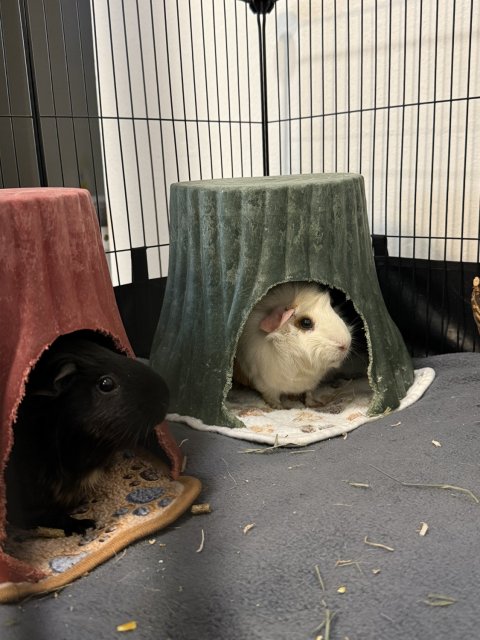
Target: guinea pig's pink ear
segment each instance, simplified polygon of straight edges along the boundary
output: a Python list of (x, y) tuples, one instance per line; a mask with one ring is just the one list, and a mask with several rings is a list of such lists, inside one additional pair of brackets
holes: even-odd
[(266, 333), (270, 333), (277, 330), (285, 324), (295, 312), (294, 308), (287, 309), (279, 306), (272, 310), (260, 323), (260, 329), (266, 332)]
[(50, 388), (46, 387), (41, 387), (32, 392), (32, 395), (49, 396), (57, 396), (69, 386), (73, 380), (73, 376), (77, 371), (77, 366), (72, 362), (67, 362), (62, 365), (56, 374), (53, 380)]

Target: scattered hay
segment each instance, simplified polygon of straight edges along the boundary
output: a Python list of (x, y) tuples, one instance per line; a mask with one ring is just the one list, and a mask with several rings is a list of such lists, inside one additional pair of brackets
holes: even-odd
[[(329, 609), (328, 608), (326, 602), (322, 598), (322, 603), (325, 609), (325, 616), (322, 622), (314, 631), (315, 635), (319, 632), (324, 629), (324, 635), (316, 635), (314, 640), (330, 640), (331, 624), (333, 619), (336, 614)], [(319, 565), (317, 564), (314, 568), (320, 586), (323, 592), (326, 590), (325, 583), (321, 574)]]
[(320, 571), (319, 565), (315, 565), (315, 571), (322, 591), (325, 591), (325, 584), (321, 574)]
[(274, 444), (271, 446), (259, 448), (254, 448), (242, 450), (238, 453), (245, 453), (264, 454), (268, 454), (282, 448), (302, 448), (302, 451), (291, 451), (290, 453), (302, 454), (316, 451), (313, 449), (303, 449), (304, 445), (292, 443), (278, 443), (278, 434), (276, 434)]
[(322, 638), (322, 640), (330, 640), (331, 627), (333, 619), (336, 614), (327, 608), (325, 608), (325, 618), (323, 622), (315, 629), (315, 633), (320, 631), (324, 629), (324, 636), (317, 636), (315, 640), (318, 640), (318, 638)]
[(370, 485), (367, 483), (358, 482), (346, 481), (350, 486), (357, 488), (370, 488)]
[(456, 491), (467, 495), (476, 503), (480, 503), (480, 499), (471, 491), (468, 489), (454, 485), (441, 483), (437, 484), (403, 482), (395, 478), (386, 472), (378, 468), (373, 465), (369, 465), (373, 468), (384, 475), (388, 477), (392, 480), (402, 485), (407, 487), (430, 488), (436, 488), (446, 490)]
[(196, 553), (198, 553), (202, 552), (204, 548), (205, 538), (205, 533), (203, 529), (201, 531), (201, 540), (199, 548), (196, 551)]
[(123, 632), (132, 631), (136, 629), (137, 629), (137, 625), (136, 621), (133, 620), (128, 622), (121, 624), (116, 627), (117, 632)]
[(342, 567), (355, 566), (359, 572), (359, 573), (363, 574), (363, 572), (360, 566), (361, 562), (362, 561), (348, 560), (344, 560), (338, 559), (335, 564), (335, 567)]
[(373, 542), (368, 540), (367, 536), (365, 536), (364, 541), (365, 544), (372, 547), (379, 548), (392, 552), (394, 551), (394, 548), (380, 543)]
[(192, 505), (191, 509), (191, 513), (194, 515), (204, 514), (213, 512), (209, 503), (201, 503), (203, 504), (198, 504)]
[(240, 451), (240, 453), (248, 453), (263, 454), (270, 453), (280, 448), (285, 447), (291, 445), (283, 444), (278, 443), (278, 433), (275, 438), (274, 444), (271, 446), (259, 448), (255, 448), (247, 449)]
[(449, 596), (435, 593), (427, 594), (427, 598), (428, 599), (421, 601), (430, 606), (440, 607), (449, 606), (457, 602), (457, 600)]

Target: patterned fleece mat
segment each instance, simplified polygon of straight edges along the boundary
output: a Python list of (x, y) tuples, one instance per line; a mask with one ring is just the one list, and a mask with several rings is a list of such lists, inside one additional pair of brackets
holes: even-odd
[(84, 575), (125, 548), (129, 544), (164, 528), (180, 517), (190, 506), (200, 493), (201, 487), (200, 481), (192, 477), (182, 476), (175, 481), (171, 479), (165, 464), (145, 451), (126, 451), (118, 455), (117, 461), (105, 475), (100, 485), (92, 491), (91, 499), (72, 514), (81, 518), (95, 519), (97, 525), (95, 529), (89, 529), (84, 535), (76, 534), (65, 536), (63, 530), (42, 528), (31, 530), (9, 529), (5, 549), (7, 553), (27, 563), (45, 574), (39, 582), (0, 583), (0, 603), (17, 601), (27, 596), (46, 593), (63, 587), (75, 579)]
[[(170, 414), (167, 418), (171, 421), (182, 422), (196, 429), (215, 432), (231, 437), (265, 444), (286, 446), (291, 445), (307, 445), (326, 439), (345, 434), (363, 424), (377, 419), (382, 416), (368, 416), (367, 411), (373, 395), (367, 377), (352, 379), (340, 379), (321, 385), (315, 392), (317, 402), (314, 407), (307, 407), (300, 401), (296, 402), (292, 408), (280, 410), (273, 409), (266, 404), (258, 393), (248, 388), (233, 387), (227, 397), (226, 406), (245, 426), (241, 428), (231, 428), (219, 425), (207, 425), (195, 417)], [(433, 368), (426, 367), (415, 371), (414, 381), (397, 409), (390, 413), (394, 414), (411, 405), (421, 397), (433, 381), (435, 374)]]

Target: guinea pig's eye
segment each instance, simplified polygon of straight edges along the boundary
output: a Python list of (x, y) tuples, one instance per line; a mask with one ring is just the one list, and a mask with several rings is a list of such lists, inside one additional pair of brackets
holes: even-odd
[(116, 382), (110, 377), (108, 376), (103, 376), (97, 381), (97, 386), (100, 391), (104, 393), (108, 393), (114, 390), (117, 386)]
[(313, 329), (314, 325), (313, 321), (308, 317), (304, 317), (299, 320), (298, 324), (300, 328), (305, 330), (312, 329)]

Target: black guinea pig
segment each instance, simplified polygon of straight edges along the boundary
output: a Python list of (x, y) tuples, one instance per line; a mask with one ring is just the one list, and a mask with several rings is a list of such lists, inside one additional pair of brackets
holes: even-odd
[(9, 523), (28, 528), (41, 526), (65, 529), (65, 534), (82, 533), (96, 524), (92, 520), (72, 518), (69, 513), (85, 501), (89, 491), (99, 480), (112, 461), (114, 454), (120, 450), (146, 444), (154, 441), (154, 428), (164, 420), (167, 410), (169, 395), (167, 386), (161, 377), (145, 364), (114, 351), (80, 334), (62, 336), (42, 355), (29, 378), (13, 429), (14, 443), (6, 470), (7, 506), (7, 519)]

